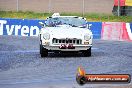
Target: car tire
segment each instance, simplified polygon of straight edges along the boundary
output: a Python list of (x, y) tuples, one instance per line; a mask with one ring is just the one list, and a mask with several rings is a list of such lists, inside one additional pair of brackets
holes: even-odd
[(47, 57), (48, 55), (48, 50), (44, 48), (42, 48), (41, 57)]
[(84, 56), (89, 57), (91, 56), (91, 47), (82, 53), (84, 53)]
[(41, 44), (40, 45), (40, 55), (42, 52), (42, 48), (43, 48)]
[(40, 51), (41, 57), (47, 57), (48, 55), (48, 50), (43, 47), (41, 43), (40, 45)]

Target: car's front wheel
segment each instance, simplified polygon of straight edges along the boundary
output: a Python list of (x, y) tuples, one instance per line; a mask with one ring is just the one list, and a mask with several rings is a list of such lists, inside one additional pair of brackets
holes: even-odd
[(91, 47), (85, 51), (83, 51), (84, 55), (84, 56), (88, 57), (91, 56)]
[(47, 57), (48, 55), (48, 50), (43, 47), (41, 43), (40, 45), (40, 53), (41, 57)]

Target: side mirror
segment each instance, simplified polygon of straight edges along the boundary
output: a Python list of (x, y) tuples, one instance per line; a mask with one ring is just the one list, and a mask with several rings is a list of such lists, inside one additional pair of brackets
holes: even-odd
[(39, 26), (40, 25), (43, 27), (45, 27), (45, 24), (43, 22), (39, 22)]
[(86, 28), (89, 29), (89, 25), (87, 24), (86, 23)]
[(90, 29), (92, 25), (93, 24), (88, 24), (87, 23), (86, 28)]

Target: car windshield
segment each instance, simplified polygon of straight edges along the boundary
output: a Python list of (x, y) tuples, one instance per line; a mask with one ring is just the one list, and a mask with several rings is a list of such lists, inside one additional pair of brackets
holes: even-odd
[(56, 27), (58, 25), (71, 25), (73, 27), (81, 27), (85, 28), (86, 26), (86, 20), (81, 18), (75, 17), (55, 17), (53, 18), (48, 18), (46, 22), (46, 25), (50, 27)]

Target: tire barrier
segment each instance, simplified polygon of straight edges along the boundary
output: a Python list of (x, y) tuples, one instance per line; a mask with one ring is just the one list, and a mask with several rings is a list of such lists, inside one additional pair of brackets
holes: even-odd
[[(118, 22), (87, 22), (88, 26), (88, 28), (92, 31), (93, 35), (93, 38), (96, 39), (111, 40), (128, 41), (132, 41), (132, 23)], [(38, 36), (39, 32), (39, 31), (41, 27), (39, 24), (39, 22), (45, 22), (45, 20), (31, 19), (16, 19), (4, 18), (0, 18), (0, 35), (12, 35), (29, 36)]]

